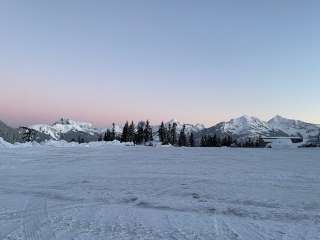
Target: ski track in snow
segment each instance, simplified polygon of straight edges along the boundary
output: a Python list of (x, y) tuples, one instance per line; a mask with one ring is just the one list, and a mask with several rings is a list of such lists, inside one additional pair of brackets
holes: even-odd
[(320, 240), (320, 151), (316, 149), (254, 149), (174, 148), (122, 147), (109, 145), (104, 147), (57, 148), (48, 146), (37, 146), (29, 148), (0, 149), (0, 239), (13, 240), (23, 239), (27, 240), (116, 239), (135, 239), (204, 240), (208, 239), (227, 240)]

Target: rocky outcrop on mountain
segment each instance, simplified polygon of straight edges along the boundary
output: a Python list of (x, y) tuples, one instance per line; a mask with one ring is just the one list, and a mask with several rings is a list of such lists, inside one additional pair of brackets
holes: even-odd
[(16, 130), (18, 130), (19, 135), (22, 140), (22, 142), (33, 142), (33, 141), (41, 143), (39, 142), (41, 142), (52, 139), (50, 135), (43, 133), (27, 127), (20, 127)]
[(60, 135), (60, 140), (64, 140), (68, 142), (74, 142), (85, 143), (94, 141), (98, 141), (100, 136), (102, 135), (95, 133), (94, 134), (80, 131), (75, 131), (71, 130), (63, 134), (62, 132)]
[(17, 129), (7, 126), (5, 123), (0, 120), (0, 137), (1, 137), (7, 142), (12, 143), (19, 142), (23, 142), (22, 138)]

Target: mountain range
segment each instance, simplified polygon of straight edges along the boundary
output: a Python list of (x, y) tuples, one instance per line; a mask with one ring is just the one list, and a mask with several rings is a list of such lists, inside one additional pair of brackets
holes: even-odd
[[(255, 117), (245, 115), (225, 122), (221, 122), (211, 127), (207, 128), (202, 124), (189, 124), (180, 122), (175, 119), (173, 119), (165, 123), (165, 126), (173, 125), (174, 123), (178, 126), (176, 127), (178, 135), (184, 124), (187, 135), (192, 132), (199, 138), (204, 135), (214, 135), (223, 136), (228, 135), (236, 138), (262, 136), (275, 137), (290, 137), (288, 136), (302, 137), (306, 139), (320, 134), (320, 127), (319, 125), (291, 119), (285, 118), (278, 115), (267, 121), (263, 121)], [(75, 121), (67, 118), (62, 118), (52, 124), (38, 124), (27, 127), (21, 127), (17, 129), (9, 127), (0, 120), (0, 137), (9, 142), (25, 142), (24, 136), (25, 132), (32, 131), (33, 135), (32, 141), (33, 140), (40, 142), (48, 139), (72, 141), (77, 141), (81, 139), (86, 142), (97, 141), (102, 134), (106, 131), (106, 128), (96, 128), (91, 123)], [(122, 125), (115, 125), (116, 133), (121, 135), (122, 129)], [(153, 126), (153, 131), (156, 139), (159, 125)]]
[(255, 117), (245, 115), (238, 118), (234, 118), (227, 122), (222, 122), (215, 125), (209, 128), (202, 130), (198, 135), (229, 135), (233, 137), (233, 138), (248, 137), (262, 136), (267, 137), (301, 137), (307, 139), (311, 137), (316, 136), (320, 134), (320, 127), (316, 124), (308, 123), (298, 120), (294, 120), (282, 117), (278, 115), (272, 118), (268, 121), (263, 121)]

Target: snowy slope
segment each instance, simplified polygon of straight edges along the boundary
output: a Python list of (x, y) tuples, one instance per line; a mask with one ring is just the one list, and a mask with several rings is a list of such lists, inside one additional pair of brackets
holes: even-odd
[(315, 124), (307, 123), (302, 121), (290, 119), (285, 118), (278, 115), (268, 121), (268, 125), (274, 129), (277, 129), (286, 132), (288, 135), (293, 136), (302, 136), (303, 138), (307, 138), (311, 136), (317, 136), (320, 132), (320, 127)]
[(241, 116), (242, 117), (232, 119), (228, 122), (225, 122), (221, 127), (224, 132), (236, 135), (256, 135), (260, 134), (262, 135), (267, 134), (273, 130), (268, 126), (266, 122), (262, 121), (258, 118), (245, 115)]
[(11, 147), (12, 144), (6, 141), (1, 137), (0, 138), (0, 148), (7, 148)]
[(57, 140), (60, 138), (60, 134), (70, 132), (68, 131), (80, 132), (84, 132), (92, 135), (96, 133), (101, 133), (101, 129), (96, 128), (95, 129), (91, 123), (75, 121), (70, 119), (62, 118), (60, 120), (50, 125), (46, 124), (39, 124), (30, 126), (30, 129), (31, 128), (49, 135), (54, 139)]

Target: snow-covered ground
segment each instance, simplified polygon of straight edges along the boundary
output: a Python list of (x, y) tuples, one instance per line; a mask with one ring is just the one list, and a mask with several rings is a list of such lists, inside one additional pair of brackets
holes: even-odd
[(0, 147), (0, 239), (39, 239), (43, 240), (56, 239), (185, 239), (240, 239), (244, 240), (275, 239), (320, 239), (320, 149), (253, 149), (148, 147), (137, 146), (127, 147), (117, 144), (87, 144), (59, 147), (48, 144), (29, 147)]

